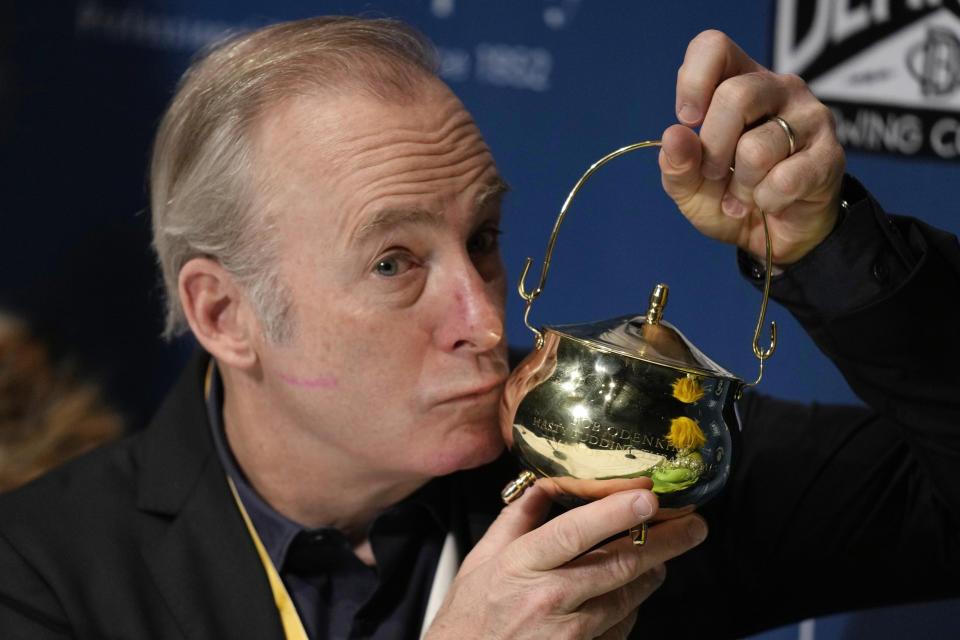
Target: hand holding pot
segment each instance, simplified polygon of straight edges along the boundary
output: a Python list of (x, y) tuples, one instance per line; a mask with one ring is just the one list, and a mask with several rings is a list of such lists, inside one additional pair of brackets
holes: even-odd
[(633, 626), (637, 607), (659, 587), (665, 576), (664, 562), (699, 544), (706, 535), (706, 524), (698, 515), (689, 515), (652, 526), (645, 547), (636, 547), (626, 535), (593, 549), (595, 545), (655, 516), (657, 501), (649, 491), (639, 490), (617, 493), (569, 511), (541, 525), (551, 501), (545, 492), (535, 484), (519, 499), (507, 506), (464, 562), (426, 638), (430, 640), (473, 638), (624, 638)]
[[(717, 31), (704, 31), (691, 42), (678, 72), (676, 109), (681, 125), (673, 125), (664, 132), (659, 160), (664, 188), (692, 224), (709, 237), (738, 246), (761, 258), (765, 252), (765, 239), (758, 209), (763, 209), (768, 215), (775, 264), (786, 265), (797, 261), (830, 234), (839, 213), (839, 194), (845, 163), (843, 151), (834, 134), (833, 116), (798, 76), (773, 73), (747, 56), (730, 38)], [(699, 137), (691, 127), (700, 126)]]

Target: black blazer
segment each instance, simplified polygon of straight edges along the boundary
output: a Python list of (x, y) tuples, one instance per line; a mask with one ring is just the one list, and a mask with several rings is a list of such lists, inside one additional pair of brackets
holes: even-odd
[(226, 482), (226, 476), (214, 452), (201, 391), (205, 366), (198, 357), (182, 376), (148, 430), (77, 461), (4, 498), (3, 512), (17, 514), (15, 521), (5, 519), (0, 544), (0, 562), (4, 575), (0, 592), (0, 628), (5, 638), (30, 639), (69, 637), (92, 638), (258, 638), (284, 640), (267, 579)]

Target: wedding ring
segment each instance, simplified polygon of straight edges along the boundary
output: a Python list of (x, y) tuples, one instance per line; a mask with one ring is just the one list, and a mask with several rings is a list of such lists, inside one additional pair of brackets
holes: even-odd
[(633, 543), (636, 546), (644, 546), (646, 542), (647, 526), (645, 522), (644, 522), (628, 530)]
[(775, 122), (782, 128), (788, 139), (789, 145), (788, 157), (794, 154), (797, 144), (797, 140), (796, 135), (791, 127), (786, 120), (779, 116), (776, 116), (769, 119)]

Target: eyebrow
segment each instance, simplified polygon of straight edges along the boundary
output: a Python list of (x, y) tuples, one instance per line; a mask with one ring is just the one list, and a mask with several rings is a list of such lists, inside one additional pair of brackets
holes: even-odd
[(498, 176), (480, 190), (475, 200), (475, 210), (481, 210), (485, 205), (494, 200), (501, 198), (504, 194), (510, 190), (510, 185)]
[(354, 235), (354, 241), (361, 241), (378, 231), (405, 225), (438, 225), (442, 219), (442, 214), (421, 209), (401, 207), (397, 208), (388, 208), (380, 211), (368, 222), (360, 227)]
[[(438, 225), (442, 220), (442, 214), (422, 209), (414, 208), (399, 207), (397, 208), (388, 208), (378, 212), (372, 219), (357, 230), (354, 236), (354, 241), (361, 241), (378, 231), (405, 225)], [(499, 198), (510, 189), (508, 184), (499, 176), (479, 190), (474, 202), (474, 207), (478, 212), (489, 203)]]

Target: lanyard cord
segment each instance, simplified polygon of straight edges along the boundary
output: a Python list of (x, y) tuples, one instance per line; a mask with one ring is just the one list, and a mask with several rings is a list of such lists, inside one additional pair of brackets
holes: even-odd
[(285, 636), (287, 640), (308, 640), (308, 637), (291, 598), (258, 535), (239, 497), (233, 480), (228, 475), (227, 479), (237, 505), (266, 572), (276, 606), (280, 615)]

